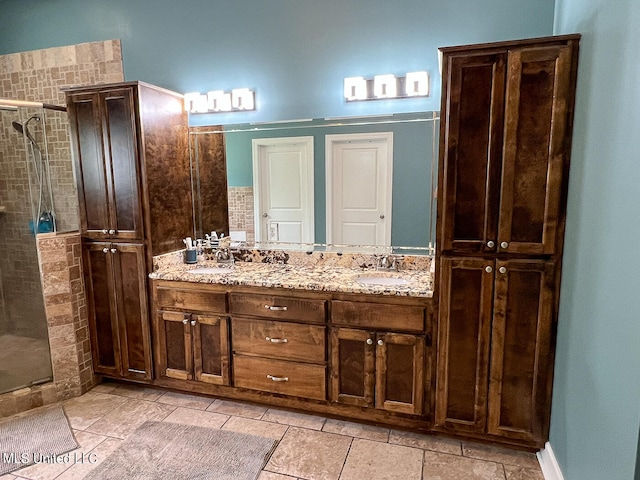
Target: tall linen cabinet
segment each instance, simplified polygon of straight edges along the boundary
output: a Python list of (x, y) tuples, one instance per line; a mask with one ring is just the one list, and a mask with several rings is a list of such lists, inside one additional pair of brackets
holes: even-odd
[(181, 249), (183, 237), (194, 235), (191, 178), (188, 149), (188, 121), (181, 95), (164, 89), (140, 82), (121, 83), (65, 89), (80, 210), (84, 274), (88, 300), (88, 312), (94, 372), (112, 377), (141, 381), (152, 381), (148, 275), (152, 271), (152, 256)]
[(577, 67), (579, 35), (564, 36), (441, 49), (443, 70), (438, 185), (438, 215), (436, 253), (438, 313), (438, 346), (435, 424), (436, 430), (530, 447), (540, 448), (548, 438), (556, 328)]

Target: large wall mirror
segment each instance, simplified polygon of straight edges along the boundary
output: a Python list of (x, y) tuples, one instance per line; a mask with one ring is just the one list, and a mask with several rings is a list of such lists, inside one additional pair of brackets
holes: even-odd
[[(350, 251), (392, 247), (417, 253), (430, 253), (435, 241), (435, 194), (439, 115), (432, 111), (378, 116), (314, 119), (286, 122), (190, 127), (190, 146), (196, 181), (196, 227), (198, 236), (216, 229), (250, 245), (291, 247), (314, 245), (315, 249), (328, 248)], [(223, 219), (212, 211), (225, 201), (218, 192), (224, 177), (227, 190), (228, 216)]]

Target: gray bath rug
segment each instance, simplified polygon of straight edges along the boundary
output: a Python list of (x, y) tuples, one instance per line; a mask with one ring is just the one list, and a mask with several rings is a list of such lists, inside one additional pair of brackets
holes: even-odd
[(0, 476), (35, 463), (51, 463), (63, 461), (59, 456), (78, 447), (62, 407), (57, 406), (37, 409), (7, 420), (0, 421)]
[(235, 432), (168, 422), (146, 421), (85, 478), (93, 480), (115, 480), (127, 479), (141, 480), (176, 479), (255, 480), (268, 460), (277, 442), (276, 440)]

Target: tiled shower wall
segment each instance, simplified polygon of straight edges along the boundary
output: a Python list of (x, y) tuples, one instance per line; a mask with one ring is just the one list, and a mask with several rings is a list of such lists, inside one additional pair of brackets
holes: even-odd
[[(45, 236), (38, 239), (42, 259), (58, 256), (57, 260), (38, 265), (33, 240), (28, 224), (31, 214), (28, 202), (14, 200), (28, 197), (27, 166), (24, 140), (11, 128), (10, 112), (2, 112), (4, 120), (0, 126), (0, 206), (6, 205), (6, 212), (0, 214), (0, 295), (5, 300), (4, 311), (18, 312), (22, 318), (28, 318), (30, 306), (39, 303), (44, 291), (47, 324), (43, 320), (38, 323), (48, 334), (51, 347), (54, 383), (25, 389), (0, 396), (0, 417), (79, 394), (89, 388), (94, 377), (91, 369), (80, 259), (79, 234)], [(65, 105), (65, 98), (60, 89), (67, 86), (119, 82), (124, 80), (120, 40), (111, 40), (0, 56), (0, 98), (33, 101), (59, 105)], [(78, 208), (72, 166), (66, 114), (48, 110), (44, 112), (55, 208), (60, 232), (78, 229)], [(44, 142), (43, 132), (31, 121), (36, 140)], [(21, 123), (34, 113), (21, 113)], [(39, 268), (47, 280), (40, 285)], [(46, 254), (50, 248), (58, 253)], [(27, 282), (20, 280), (28, 276), (31, 280)]]
[(247, 242), (255, 242), (254, 207), (254, 200), (253, 187), (228, 187), (228, 197), (229, 227), (230, 231), (246, 231), (247, 235)]

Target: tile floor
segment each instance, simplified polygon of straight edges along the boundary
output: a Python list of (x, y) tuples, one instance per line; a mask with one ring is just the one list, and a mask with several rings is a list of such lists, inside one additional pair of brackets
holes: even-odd
[(41, 464), (30, 466), (4, 476), (0, 480), (63, 480), (80, 479), (119, 446), (122, 441), (146, 420), (174, 422), (225, 429), (274, 438), (280, 442), (257, 480), (544, 480), (535, 455), (516, 451), (358, 424), (241, 403), (121, 384), (105, 382), (84, 395), (64, 402), (64, 408), (85, 459), (90, 452), (97, 463), (55, 464)]

